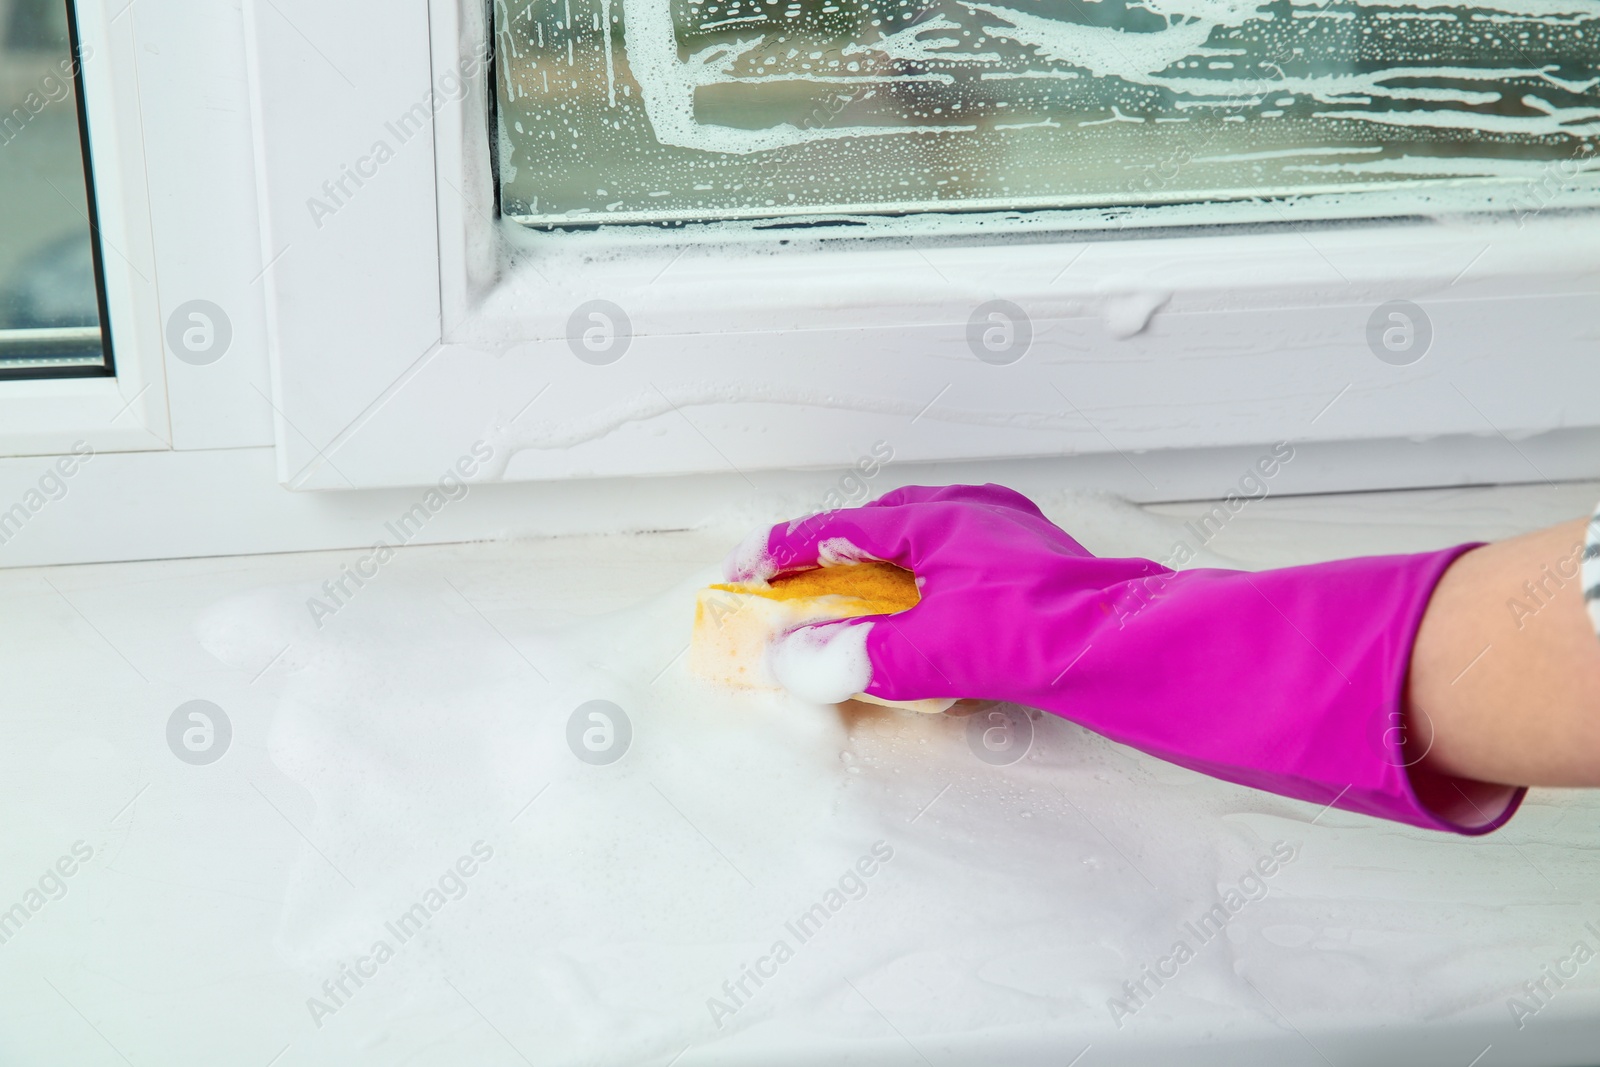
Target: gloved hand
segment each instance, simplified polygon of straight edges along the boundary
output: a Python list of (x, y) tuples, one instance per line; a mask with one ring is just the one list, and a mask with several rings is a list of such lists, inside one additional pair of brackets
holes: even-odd
[(1371, 557), (1259, 572), (1199, 568), (1178, 572), (1146, 559), (1096, 558), (1019, 494), (1000, 485), (902, 488), (859, 508), (828, 512), (774, 528), (730, 557), (727, 578), (740, 582), (864, 557), (892, 562), (916, 574), (922, 601), (905, 612), (802, 627), (777, 641), (770, 652), (773, 671), (785, 686), (808, 698), (834, 702), (858, 691), (894, 701), (962, 697), (1006, 700), (1050, 711), (1152, 755), (1236, 783), (1428, 828), (1485, 834), (1512, 815), (1524, 790), (1439, 776), (1418, 765), (1417, 745), (1406, 746), (1402, 718), (1410, 650), (1433, 588), (1451, 562), (1475, 545), (1415, 555)]

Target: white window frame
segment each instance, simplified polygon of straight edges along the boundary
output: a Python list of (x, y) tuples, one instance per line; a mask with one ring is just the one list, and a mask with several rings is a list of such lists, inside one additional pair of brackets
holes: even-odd
[[(886, 442), (895, 460), (871, 491), (901, 483), (1000, 480), (1036, 495), (1068, 486), (1112, 491), (1140, 501), (1214, 499), (1233, 489), (1278, 434), (1296, 435), (1296, 458), (1273, 482), (1276, 494), (1590, 478), (1600, 472), (1600, 420), (1595, 411), (1595, 221), (1552, 188), (1528, 189), (1517, 211), (1555, 201), (1520, 229), (1514, 218), (1192, 233), (1172, 213), (1130, 212), (1120, 233), (1097, 232), (1094, 213), (945, 219), (959, 233), (929, 236), (920, 220), (876, 220), (872, 239), (825, 240), (794, 230), (782, 256), (770, 254), (773, 234), (722, 227), (720, 243), (674, 231), (611, 230), (601, 236), (522, 233), (547, 279), (465, 254), (494, 229), (455, 194), (489, 198), (481, 120), (443, 106), (436, 126), (322, 230), (282, 236), (330, 165), (357, 159), (376, 130), (426, 94), (470, 46), (473, 30), (452, 2), (314, 6), (289, 0), (232, 5), (76, 0), (88, 61), (86, 97), (106, 258), (117, 378), (0, 381), (0, 511), (35, 498), (42, 474), (82, 439), (101, 455), (0, 549), (0, 567), (366, 546), (494, 428), (546, 434), (660, 386), (682, 409), (630, 424), (597, 445), (520, 453), (502, 486), (484, 486), (428, 527), (424, 541), (684, 528), (730, 508), (787, 513), (836, 497), (842, 474)], [(1394, 295), (1421, 301), (1435, 317), (1436, 349), (1414, 367), (1380, 365), (1358, 339), (1373, 302)], [(1013, 367), (978, 364), (964, 346), (965, 316), (989, 296), (1013, 298), (1038, 317), (1034, 351)], [(564, 317), (575, 302), (599, 295), (626, 302), (641, 335), (620, 363), (588, 367), (566, 349)], [(864, 393), (876, 410), (839, 413), (803, 403), (692, 404), (684, 390), (724, 382)], [(214, 303), (232, 322), (232, 347), (215, 363), (188, 362), (167, 347), (165, 323), (195, 299)], [(950, 420), (965, 406), (1015, 417), (1053, 405), (1049, 431)], [(1141, 296), (1173, 294), (1145, 331), (1121, 340), (1106, 329), (1139, 317)], [(1377, 216), (1383, 206), (1353, 198), (1314, 210)], [(628, 480), (584, 475), (701, 470), (705, 475)], [(694, 312), (704, 293), (720, 288), (741, 298)], [(281, 483), (310, 488), (374, 487), (361, 492), (288, 493)], [(629, 256), (608, 272), (602, 252), (606, 243)], [(317, 49), (344, 65), (354, 86), (335, 74)]]
[[(872, 220), (842, 233), (738, 223), (685, 231), (618, 227), (580, 234), (521, 230), (493, 221), (484, 71), (468, 71), (460, 94), (452, 82), (485, 35), (477, 0), (246, 0), (279, 466), (285, 485), (313, 490), (434, 482), (479, 440), (495, 448), (496, 460), (474, 476), (529, 480), (850, 465), (879, 438), (904, 462), (1222, 448), (1284, 439), (1347, 442), (1409, 437), (1518, 436), (1600, 427), (1600, 362), (1593, 358), (1594, 309), (1600, 292), (1600, 214), (1554, 204), (1541, 211), (1469, 212), (1485, 198), (1481, 185), (1455, 184), (1430, 190), (1431, 219), (1399, 217), (1415, 189), (1239, 206), (1229, 228), (1186, 229), (1196, 212), (1182, 206), (1124, 211), (1111, 234), (1103, 211)], [(1367, 322), (1378, 306), (1396, 298), (1421, 304), (1433, 322), (1433, 351), (1412, 366), (1386, 364), (1368, 349)], [(969, 317), (990, 299), (1011, 300), (1031, 317), (1032, 349), (1013, 365), (986, 364), (967, 349)], [(604, 367), (578, 360), (566, 339), (573, 309), (595, 297), (623, 306), (634, 328), (626, 356)], [(421, 104), (429, 127), (403, 139), (393, 121)]]
[(96, 211), (102, 246), (103, 277), (116, 376), (69, 378), (37, 378), (0, 381), (0, 455), (57, 455), (71, 452), (81, 441), (100, 451), (150, 451), (171, 447), (148, 191), (146, 184), (143, 127), (131, 20), (119, 16), (126, 6), (105, 0), (81, 0), (77, 5), (85, 109), (89, 116), (88, 138), (94, 166)]

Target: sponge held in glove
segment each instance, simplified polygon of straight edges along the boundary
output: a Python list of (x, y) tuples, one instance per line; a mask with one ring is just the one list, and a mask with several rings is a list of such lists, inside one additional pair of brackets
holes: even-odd
[[(690, 670), (703, 677), (739, 688), (782, 689), (772, 671), (767, 652), (774, 642), (795, 628), (813, 623), (902, 612), (916, 605), (920, 597), (913, 574), (890, 563), (869, 561), (816, 568), (762, 582), (718, 583), (699, 592), (689, 656)], [(859, 692), (854, 699), (929, 713), (943, 711), (955, 701), (949, 698), (894, 703)]]

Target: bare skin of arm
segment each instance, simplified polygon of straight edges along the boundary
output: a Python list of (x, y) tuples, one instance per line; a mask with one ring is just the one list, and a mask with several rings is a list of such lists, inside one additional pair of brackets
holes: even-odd
[(1407, 752), (1426, 749), (1416, 770), (1506, 785), (1600, 787), (1600, 644), (1584, 606), (1578, 569), (1587, 518), (1477, 548), (1459, 558), (1446, 572), (1429, 602), (1413, 650), (1407, 686)]

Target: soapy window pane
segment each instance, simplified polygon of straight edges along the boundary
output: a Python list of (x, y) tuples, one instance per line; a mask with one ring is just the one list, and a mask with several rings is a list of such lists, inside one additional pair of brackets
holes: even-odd
[(1389, 187), (1424, 203), (1433, 189), (1478, 187), (1500, 207), (1535, 184), (1558, 190), (1528, 196), (1592, 202), (1600, 145), (1600, 5), (1594, 0), (1411, 0), (1407, 3), (1185, 0), (496, 0), (501, 201), (506, 214), (532, 224), (660, 221), (839, 213), (975, 210), (1206, 201)]
[(63, 0), (0, 0), (0, 376), (101, 373), (107, 370), (101, 324), (99, 290), (90, 223), (92, 210), (87, 191), (68, 9)]

